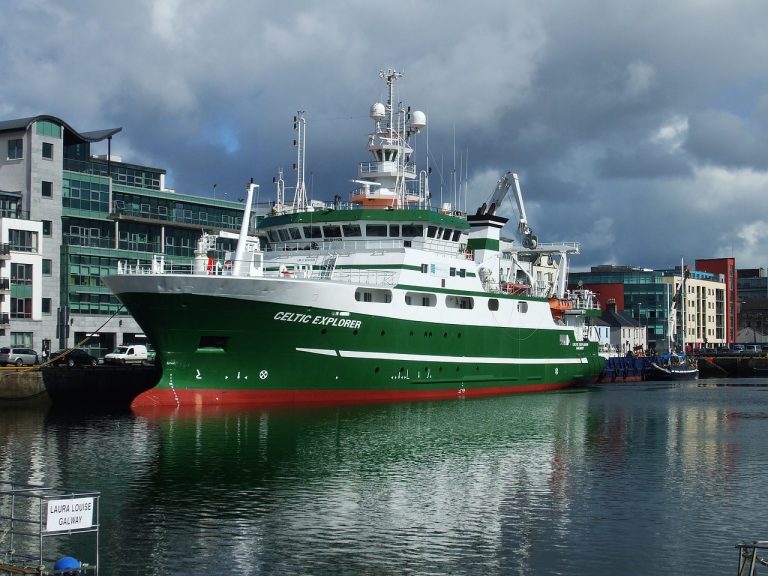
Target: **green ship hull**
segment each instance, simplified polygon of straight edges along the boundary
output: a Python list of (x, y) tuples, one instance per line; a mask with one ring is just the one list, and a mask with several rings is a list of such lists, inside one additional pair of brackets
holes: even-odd
[(595, 342), (574, 341), (572, 330), (478, 326), (400, 319), (381, 315), (345, 313), (330, 309), (212, 295), (144, 292), (120, 292), (120, 297), (157, 349), (163, 375), (158, 385), (135, 399), (133, 407), (152, 405), (366, 401), (467, 397), (555, 389), (594, 380), (603, 367)]

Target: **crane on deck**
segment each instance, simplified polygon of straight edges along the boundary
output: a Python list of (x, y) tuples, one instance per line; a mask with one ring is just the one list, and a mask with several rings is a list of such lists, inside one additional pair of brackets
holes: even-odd
[(522, 236), (522, 243), (525, 248), (532, 249), (538, 247), (538, 238), (533, 232), (528, 223), (522, 196), (518, 175), (510, 171), (508, 171), (499, 179), (493, 192), (488, 200), (477, 210), (476, 215), (493, 215), (497, 209), (502, 203), (513, 183), (515, 188), (515, 198), (520, 216), (518, 226), (518, 230)]

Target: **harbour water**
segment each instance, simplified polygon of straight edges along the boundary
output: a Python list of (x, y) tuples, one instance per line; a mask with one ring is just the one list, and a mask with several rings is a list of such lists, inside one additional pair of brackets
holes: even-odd
[[(764, 509), (768, 485), (768, 378), (684, 382), (613, 383), (559, 392), (470, 400), (311, 408), (192, 410), (182, 412), (102, 414), (39, 408), (0, 408), (0, 480), (58, 485), (101, 491), (101, 575), (316, 574), (531, 574), (723, 574), (736, 572), (735, 542), (768, 538)], [(77, 554), (76, 543), (64, 542), (61, 554)]]

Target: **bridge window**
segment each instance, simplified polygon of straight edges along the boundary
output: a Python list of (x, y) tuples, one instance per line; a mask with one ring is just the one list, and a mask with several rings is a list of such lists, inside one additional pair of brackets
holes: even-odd
[(322, 227), (325, 238), (341, 238), (342, 234), (341, 231), (341, 227), (338, 225), (326, 225)]
[(423, 237), (424, 232), (423, 225), (407, 224), (402, 224), (402, 235), (404, 238), (408, 238)]
[(366, 224), (366, 233), (368, 237), (387, 237), (387, 225), (383, 224)]
[(342, 224), (342, 230), (344, 237), (361, 237), (362, 235), (361, 226), (357, 224)]

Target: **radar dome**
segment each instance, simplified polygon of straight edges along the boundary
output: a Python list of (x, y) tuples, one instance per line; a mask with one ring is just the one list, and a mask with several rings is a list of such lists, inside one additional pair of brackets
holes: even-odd
[(382, 120), (385, 116), (385, 112), (386, 110), (384, 104), (380, 103), (376, 103), (371, 106), (370, 113), (371, 118), (377, 121)]
[(418, 130), (426, 126), (426, 116), (424, 112), (420, 111), (414, 111), (411, 115), (410, 126), (415, 129)]

